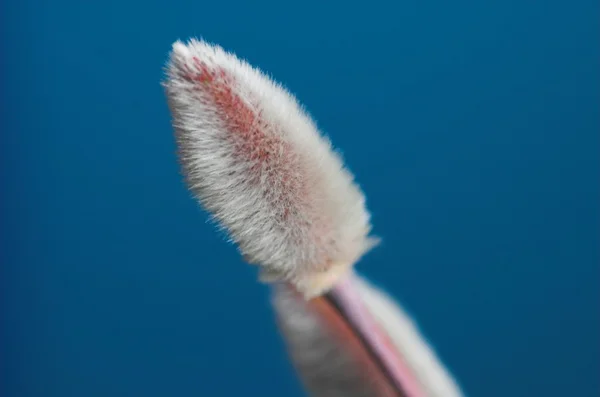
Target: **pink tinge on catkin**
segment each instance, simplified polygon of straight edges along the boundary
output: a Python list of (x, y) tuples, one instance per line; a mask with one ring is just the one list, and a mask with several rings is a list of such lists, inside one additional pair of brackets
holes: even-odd
[(202, 203), (239, 246), (241, 252), (248, 261), (261, 266), (262, 279), (269, 281), (285, 280), (291, 282), (307, 297), (318, 295), (327, 289), (373, 245), (374, 240), (369, 238), (370, 224), (362, 193), (336, 153), (290, 94), (259, 71), (218, 47), (192, 40), (187, 46), (179, 42), (175, 44), (168, 67), (168, 79), (165, 84), (173, 116), (184, 172), (191, 188)]
[(248, 181), (268, 186), (277, 186), (278, 195), (265, 192), (265, 200), (271, 201), (274, 208), (283, 208), (283, 212), (275, 214), (286, 222), (291, 206), (307, 203), (306, 180), (294, 176), (294, 171), (300, 168), (297, 156), (291, 148), (290, 144), (277, 135), (267, 131), (270, 126), (261, 116), (260, 111), (257, 115), (234, 91), (235, 78), (225, 70), (221, 68), (212, 69), (197, 57), (193, 57), (193, 67), (187, 66), (181, 77), (195, 84), (195, 88), (207, 93), (228, 133), (224, 138), (229, 140), (235, 149), (235, 154), (243, 162), (251, 163), (248, 175)]

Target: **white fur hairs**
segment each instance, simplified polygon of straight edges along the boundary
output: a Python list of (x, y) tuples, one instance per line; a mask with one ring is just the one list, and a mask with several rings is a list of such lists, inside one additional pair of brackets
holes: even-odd
[[(284, 336), (291, 357), (307, 389), (316, 397), (357, 397), (377, 395), (373, 390), (368, 377), (363, 376), (363, 371), (356, 360), (327, 329), (327, 325), (317, 313), (309, 308), (308, 303), (300, 299), (283, 285), (273, 289), (273, 303), (277, 314), (279, 326)], [(377, 324), (389, 337), (418, 383), (424, 397), (463, 397), (462, 392), (412, 320), (397, 303), (382, 291), (357, 274), (352, 274), (352, 280), (366, 308)]]
[(333, 151), (328, 140), (320, 134), (311, 118), (305, 113), (290, 93), (258, 70), (219, 47), (202, 41), (192, 40), (187, 43), (175, 42), (167, 67), (166, 89), (172, 114), (182, 167), (190, 188), (204, 206), (230, 235), (247, 261), (261, 266), (261, 279), (265, 281), (289, 281), (308, 299), (329, 289), (358, 259), (376, 243), (376, 239), (370, 237), (370, 216), (365, 207), (365, 198), (338, 154)]

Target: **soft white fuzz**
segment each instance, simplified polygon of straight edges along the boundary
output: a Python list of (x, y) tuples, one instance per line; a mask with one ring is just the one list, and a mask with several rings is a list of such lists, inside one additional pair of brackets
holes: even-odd
[(365, 208), (365, 198), (327, 139), (322, 136), (311, 119), (302, 109), (291, 94), (258, 70), (219, 47), (202, 41), (192, 40), (187, 43), (176, 42), (170, 55), (165, 85), (173, 118), (182, 166), (190, 188), (205, 207), (238, 245), (247, 261), (262, 266), (261, 278), (266, 281), (291, 281), (307, 298), (317, 295), (330, 288), (376, 241), (368, 236), (370, 231), (369, 214)]

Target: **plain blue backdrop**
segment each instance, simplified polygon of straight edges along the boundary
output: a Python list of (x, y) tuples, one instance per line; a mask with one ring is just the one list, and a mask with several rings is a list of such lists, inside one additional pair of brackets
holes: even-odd
[(329, 1), (156, 1), (6, 0), (0, 4), (1, 62), (1, 297), (1, 395), (11, 397), (196, 396), (303, 396), (274, 325), (266, 286), (256, 284), (256, 273), (212, 227), (183, 185), (178, 168), (168, 110), (160, 83), (171, 42), (197, 35), (216, 42), (272, 74), (298, 96), (343, 154), (366, 192), (376, 232), (385, 243), (363, 259), (357, 268), (403, 301), (470, 396), (599, 396), (599, 254), (600, 4), (595, 0), (572, 1)]

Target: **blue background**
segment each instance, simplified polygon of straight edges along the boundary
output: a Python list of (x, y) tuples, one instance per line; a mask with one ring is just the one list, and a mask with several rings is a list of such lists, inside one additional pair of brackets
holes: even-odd
[(275, 76), (298, 96), (343, 154), (368, 196), (376, 233), (385, 243), (362, 260), (358, 268), (401, 300), (413, 314), (469, 396), (597, 396), (599, 391), (599, 260), (600, 38), (598, 1), (371, 1), (237, 2), (106, 0), (97, 2), (12, 0), (1, 3), (1, 177), (1, 384), (4, 396), (302, 396), (274, 325), (266, 287), (255, 283), (256, 274), (211, 226), (181, 182), (166, 102), (160, 85), (166, 56), (174, 39), (201, 36), (239, 54)]

